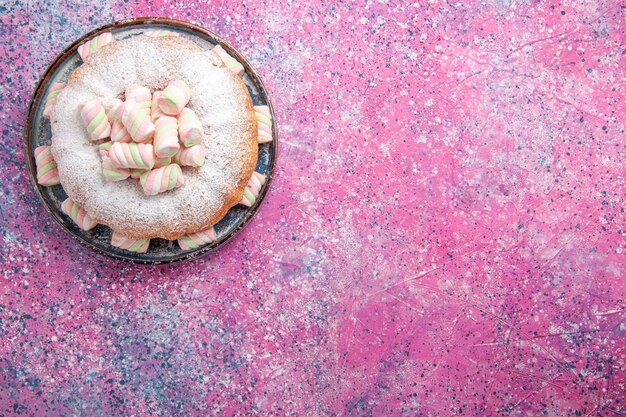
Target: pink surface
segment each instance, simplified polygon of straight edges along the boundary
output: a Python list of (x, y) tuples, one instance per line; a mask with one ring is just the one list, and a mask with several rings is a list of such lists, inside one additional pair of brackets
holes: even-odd
[[(0, 415), (205, 415), (392, 416), (504, 415), (626, 415), (626, 314), (624, 180), (626, 154), (624, 11), (620, 2), (441, 2), (410, 3), (389, 1), (315, 4), (308, 2), (153, 2), (149, 5), (99, 0), (93, 5), (36, 4), (14, 0), (0, 7), (3, 87), (0, 91), (2, 270), (0, 285)], [(192, 262), (162, 267), (135, 266), (110, 260), (82, 248), (53, 223), (30, 188), (20, 138), (34, 84), (49, 62), (72, 40), (102, 24), (142, 14), (186, 19), (216, 31), (236, 46), (256, 68), (270, 91), (280, 126), (281, 151), (276, 176), (259, 213), (244, 231), (219, 251)]]

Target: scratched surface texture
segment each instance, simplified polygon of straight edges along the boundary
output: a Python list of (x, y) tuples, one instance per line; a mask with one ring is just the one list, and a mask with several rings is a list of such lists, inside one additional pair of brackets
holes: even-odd
[[(609, 416), (626, 414), (626, 327), (625, 182), (626, 152), (624, 7), (617, 1), (564, 1), (405, 2), (390, 0), (343, 2), (221, 2), (45, 1), (0, 0), (0, 131), (1, 253), (0, 296), (0, 416), (195, 416), (224, 415), (357, 416), (473, 416), (490, 415)], [(50, 220), (29, 184), (21, 141), (27, 106), (39, 75), (63, 48), (85, 32), (115, 20), (147, 15), (181, 18), (212, 29), (233, 43), (257, 69), (272, 95), (281, 131), (280, 157), (274, 182), (257, 216), (244, 231), (217, 252), (191, 262), (153, 268), (111, 261), (80, 246)]]

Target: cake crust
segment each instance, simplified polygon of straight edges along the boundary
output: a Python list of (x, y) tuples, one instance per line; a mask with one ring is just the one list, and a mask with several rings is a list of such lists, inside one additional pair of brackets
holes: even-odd
[[(245, 187), (255, 168), (258, 154), (257, 125), (249, 92), (240, 77), (232, 73), (213, 52), (207, 51), (185, 37), (151, 37), (139, 35), (130, 39), (114, 42), (95, 52), (86, 62), (71, 73), (66, 86), (59, 94), (51, 116), (52, 140), (51, 150), (57, 165), (62, 186), (70, 198), (82, 206), (94, 220), (109, 227), (119, 234), (137, 239), (163, 238), (171, 240), (209, 228), (219, 221), (229, 209), (240, 201)], [(146, 196), (137, 181), (106, 182), (102, 174), (98, 143), (90, 141), (80, 118), (79, 105), (95, 97), (102, 102), (115, 98), (123, 98), (123, 93), (127, 86), (134, 83), (148, 87), (153, 91), (160, 90), (175, 79), (184, 80), (191, 89), (191, 98), (188, 106), (197, 114), (203, 125), (205, 133), (203, 143), (207, 150), (207, 158), (202, 168), (182, 167), (186, 182), (182, 187), (154, 196)]]

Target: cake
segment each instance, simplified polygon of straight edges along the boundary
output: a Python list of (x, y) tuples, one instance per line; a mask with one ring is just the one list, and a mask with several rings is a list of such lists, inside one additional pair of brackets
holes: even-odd
[[(265, 176), (255, 171), (259, 145), (271, 139), (271, 122), (267, 106), (254, 107), (249, 93), (240, 76), (240, 68), (224, 57), (225, 51), (219, 46), (213, 51), (205, 50), (190, 39), (163, 32), (156, 34), (143, 34), (117, 41), (109, 34), (99, 36), (78, 48), (85, 62), (72, 72), (64, 85), (51, 87), (46, 107), (50, 120), (52, 136), (50, 149), (56, 171), (46, 174), (47, 185), (61, 184), (71, 202), (65, 206), (74, 208), (74, 218), (79, 214), (93, 223), (108, 226), (113, 232), (112, 244), (127, 250), (147, 251), (149, 238), (177, 239), (182, 249), (192, 249), (217, 239), (213, 226), (236, 204), (253, 205), (265, 181)], [(201, 124), (198, 140), (179, 129), (180, 134), (192, 138), (176, 143), (148, 131), (144, 136), (130, 129), (134, 119), (125, 124), (134, 138), (116, 139), (121, 123), (112, 119), (115, 109), (111, 103), (125, 102), (126, 106), (145, 106), (128, 97), (134, 89), (142, 88), (159, 99), (176, 83), (188, 87), (188, 104), (174, 111)], [(153, 139), (165, 161), (159, 166), (159, 159), (138, 171), (134, 165), (124, 165), (122, 148), (154, 152)], [(164, 103), (152, 113), (153, 125), (167, 129), (167, 114), (158, 114)], [(49, 172), (50, 152), (36, 151)]]

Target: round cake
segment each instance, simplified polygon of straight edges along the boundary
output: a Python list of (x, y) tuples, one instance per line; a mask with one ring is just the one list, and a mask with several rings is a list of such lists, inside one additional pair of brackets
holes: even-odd
[[(67, 84), (58, 94), (50, 116), (52, 135), (51, 151), (57, 165), (60, 182), (68, 197), (82, 207), (93, 221), (108, 226), (119, 234), (135, 239), (162, 238), (172, 240), (208, 229), (220, 220), (230, 208), (242, 200), (246, 186), (254, 172), (258, 154), (258, 134), (254, 108), (248, 91), (242, 80), (227, 67), (216, 53), (204, 49), (190, 40), (179, 36), (167, 36), (155, 37), (140, 35), (110, 43), (94, 51), (84, 63), (70, 74)], [(187, 106), (198, 116), (204, 131), (202, 142), (206, 150), (206, 160), (201, 167), (182, 167), (184, 182), (183, 186), (155, 195), (146, 195), (139, 181), (129, 178), (123, 181), (107, 182), (102, 172), (102, 161), (99, 151), (99, 143), (91, 138), (81, 117), (80, 105), (96, 99), (103, 103), (115, 99), (123, 99), (125, 89), (136, 83), (153, 91), (162, 90), (174, 80), (180, 80), (188, 85), (191, 93)]]

